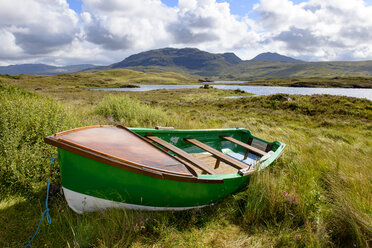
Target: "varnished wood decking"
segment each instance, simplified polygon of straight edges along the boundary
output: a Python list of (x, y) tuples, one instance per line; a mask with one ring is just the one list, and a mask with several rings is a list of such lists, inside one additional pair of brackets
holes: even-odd
[[(235, 139), (231, 137), (223, 136), (220, 137), (222, 138), (238, 145), (247, 149), (247, 151), (251, 151), (251, 152), (260, 156), (262, 156), (266, 155), (266, 152), (252, 146), (240, 141)], [(247, 152), (244, 158), (244, 160), (247, 156)]]
[(195, 139), (187, 138), (185, 140), (202, 149), (212, 154), (218, 158), (216, 159), (219, 159), (239, 169), (244, 169), (248, 167), (248, 165), (233, 158), (232, 158), (225, 154)]
[[(212, 167), (214, 166), (216, 162), (216, 158), (212, 155), (208, 153), (192, 153), (189, 155), (191, 155), (204, 163)], [(223, 174), (230, 174), (237, 173), (239, 170), (236, 168), (222, 161), (219, 164), (218, 168), (214, 169), (217, 173), (218, 174), (222, 175)], [(198, 169), (199, 168), (194, 168), (197, 173), (200, 174), (202, 173), (202, 170)]]
[(170, 155), (163, 152), (157, 149), (147, 142), (141, 139), (127, 130), (115, 127), (102, 127), (98, 128), (88, 128), (76, 130), (75, 132), (67, 132), (56, 135), (56, 139), (64, 142), (114, 158), (119, 160), (132, 162), (150, 168), (157, 170), (174, 173), (181, 174), (188, 176), (192, 176), (189, 170), (181, 163)]
[(217, 172), (206, 164), (182, 150), (156, 136), (146, 136), (146, 138), (160, 145), (176, 154), (182, 159), (186, 161), (199, 169), (200, 169), (205, 172), (212, 175), (217, 174)]

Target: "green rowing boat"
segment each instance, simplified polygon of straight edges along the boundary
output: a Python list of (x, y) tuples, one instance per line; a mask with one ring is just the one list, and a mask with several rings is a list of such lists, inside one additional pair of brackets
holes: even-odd
[(80, 213), (113, 207), (118, 208), (153, 210), (182, 210), (206, 206), (214, 203), (244, 187), (248, 183), (251, 174), (272, 164), (281, 154), (286, 145), (278, 141), (269, 142), (253, 136), (249, 130), (241, 128), (227, 129), (185, 130), (179, 130), (171, 128), (129, 128), (122, 126), (89, 126), (62, 132), (45, 138), (45, 142), (58, 148), (58, 153), (63, 191), (68, 204), (75, 212)]

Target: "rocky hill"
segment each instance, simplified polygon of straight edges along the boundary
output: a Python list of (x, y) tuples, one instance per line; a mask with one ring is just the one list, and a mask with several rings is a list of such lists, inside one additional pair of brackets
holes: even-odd
[(261, 61), (278, 62), (288, 62), (290, 63), (303, 62), (303, 61), (295, 59), (276, 53), (266, 52), (267, 53), (262, 53), (253, 58), (251, 61)]

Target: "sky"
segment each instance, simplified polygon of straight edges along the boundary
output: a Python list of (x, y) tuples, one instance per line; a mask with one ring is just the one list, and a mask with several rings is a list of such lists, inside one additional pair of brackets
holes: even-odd
[(372, 60), (372, 0), (205, 0), (26, 0), (0, 0), (0, 65), (31, 63), (42, 63), (54, 65), (90, 64), (101, 65), (108, 65), (122, 60), (128, 56), (139, 52), (167, 47), (181, 48), (186, 47), (193, 47), (213, 53), (233, 52), (242, 59), (250, 59), (263, 52), (275, 52), (306, 61), (339, 61)]

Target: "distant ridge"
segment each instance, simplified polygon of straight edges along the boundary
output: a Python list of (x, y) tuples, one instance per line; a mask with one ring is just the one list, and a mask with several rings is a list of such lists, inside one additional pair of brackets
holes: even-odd
[(262, 61), (279, 62), (287, 62), (292, 63), (303, 62), (303, 61), (295, 59), (276, 53), (266, 52), (267, 53), (262, 53), (253, 58), (251, 61)]
[(163, 71), (175, 72), (204, 79), (212, 80), (216, 79), (223, 80), (249, 80), (260, 79), (316, 77), (337, 77), (341, 76), (345, 77), (349, 76), (372, 77), (372, 61), (350, 61), (344, 62), (340, 61), (336, 62), (331, 61), (325, 62), (306, 62), (276, 53), (269, 52), (260, 54), (251, 60), (242, 60), (233, 53), (216, 54), (207, 52), (194, 48), (184, 48), (180, 49), (172, 48), (165, 48), (147, 51), (132, 55), (119, 62), (105, 67), (93, 68), (88, 71), (106, 70), (117, 68), (125, 68), (147, 72), (165, 72)]
[(200, 70), (207, 69), (214, 70), (219, 67), (230, 66), (237, 64), (243, 61), (233, 53), (215, 54), (207, 52), (194, 48), (184, 48), (180, 49), (172, 48), (162, 48), (164, 49), (159, 49), (142, 52), (128, 57), (122, 61), (111, 65), (110, 68), (117, 68), (141, 66), (155, 66), (178, 67), (183, 67), (190, 70)]
[(55, 66), (52, 66), (44, 64), (20, 64), (18, 65), (0, 66), (0, 74), (7, 74), (11, 75), (22, 74), (27, 74), (48, 75), (52, 75), (64, 73), (72, 73), (81, 71), (94, 66), (95, 65), (87, 64), (72, 65), (59, 67)]
[(225, 60), (232, 64), (238, 64), (242, 62), (242, 60), (237, 56), (233, 53), (225, 53), (220, 55), (222, 56), (226, 59)]
[(145, 72), (175, 72), (190, 77), (201, 80), (252, 80), (286, 78), (323, 77), (372, 77), (372, 61), (348, 61), (306, 62), (275, 53), (261, 53), (251, 60), (242, 60), (233, 53), (211, 53), (194, 48), (164, 48), (147, 51), (132, 55), (119, 62), (107, 66), (77, 65), (61, 67), (50, 66), (43, 64), (30, 64), (6, 66), (0, 67), (0, 74), (33, 74), (50, 75), (63, 73), (86, 72), (94, 72), (107, 70), (125, 68)]

